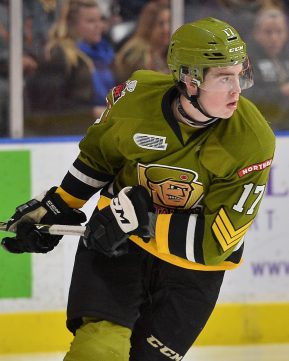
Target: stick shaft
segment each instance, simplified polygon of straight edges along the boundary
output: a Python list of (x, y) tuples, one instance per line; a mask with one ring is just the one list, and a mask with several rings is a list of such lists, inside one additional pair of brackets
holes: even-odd
[[(63, 225), (59, 225), (57, 224), (51, 225), (35, 224), (36, 228), (41, 232), (43, 233), (47, 233), (53, 235), (66, 235), (83, 236), (86, 229), (86, 227), (84, 226)], [(6, 231), (7, 222), (0, 222), (0, 231)]]

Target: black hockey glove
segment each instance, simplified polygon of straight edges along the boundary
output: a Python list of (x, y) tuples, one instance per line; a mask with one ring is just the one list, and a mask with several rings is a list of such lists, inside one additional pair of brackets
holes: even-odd
[(40, 233), (33, 224), (35, 223), (50, 224), (61, 224), (78, 225), (81, 223), (86, 221), (86, 217), (84, 213), (77, 209), (70, 208), (55, 191), (57, 187), (53, 187), (49, 191), (38, 196), (24, 204), (17, 207), (15, 213), (10, 219), (7, 224), (6, 231), (16, 232), (16, 237), (7, 237), (3, 239), (1, 243), (4, 249), (12, 253), (22, 253), (27, 252), (42, 253), (46, 253), (52, 250), (59, 242), (62, 236), (58, 236)]
[(84, 243), (86, 247), (104, 254), (110, 257), (115, 256), (119, 256), (127, 253), (127, 246), (126, 242), (130, 234), (138, 235), (143, 238), (150, 237), (150, 220), (149, 211), (152, 211), (152, 202), (149, 194), (145, 187), (137, 186), (123, 188), (116, 197), (112, 199), (110, 205), (98, 212), (93, 214), (87, 225), (86, 231), (84, 237)]

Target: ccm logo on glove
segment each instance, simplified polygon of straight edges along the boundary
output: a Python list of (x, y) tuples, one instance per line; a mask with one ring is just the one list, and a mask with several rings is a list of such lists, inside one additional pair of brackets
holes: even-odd
[(145, 237), (149, 236), (149, 231), (150, 221), (149, 211), (152, 209), (152, 203), (149, 192), (144, 187), (137, 185), (138, 186), (127, 187), (121, 190), (116, 197), (112, 199), (109, 206), (95, 212), (92, 216), (87, 225), (83, 241), (85, 246), (89, 249), (100, 252), (110, 257), (124, 255), (128, 250), (127, 241), (130, 234), (136, 235), (140, 237)]
[(46, 204), (46, 205), (52, 213), (56, 215), (61, 213), (59, 209), (55, 206), (56, 205), (51, 202), (53, 201), (47, 200), (45, 204)]
[(128, 197), (127, 194), (131, 191), (131, 187), (126, 187), (120, 191), (117, 197), (113, 198), (110, 204), (111, 209), (116, 220), (119, 226), (124, 233), (129, 233), (136, 229), (139, 224), (135, 210), (135, 208), (132, 202)]

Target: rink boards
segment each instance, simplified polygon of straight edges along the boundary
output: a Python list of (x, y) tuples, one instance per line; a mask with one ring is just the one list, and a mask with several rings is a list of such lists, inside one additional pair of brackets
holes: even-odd
[[(289, 328), (283, 326), (289, 324), (289, 290), (288, 286), (289, 270), (288, 234), (287, 227), (289, 220), (289, 159), (287, 155), (289, 147), (289, 137), (277, 137), (277, 149), (266, 193), (258, 217), (247, 234), (244, 261), (243, 265), (235, 271), (227, 272), (219, 303), (204, 333), (198, 340), (198, 344), (236, 344), (289, 342)], [(65, 308), (69, 283), (77, 240), (73, 237), (65, 237), (57, 249), (46, 255), (9, 255), (0, 249), (0, 353), (54, 351), (67, 349), (71, 336), (65, 329)], [(0, 220), (4, 220), (12, 213), (15, 206), (48, 188), (59, 183), (73, 160), (78, 154), (77, 139), (64, 139), (50, 140), (36, 139), (29, 141), (0, 142), (0, 161), (2, 166), (0, 182)], [(97, 195), (86, 205), (85, 210), (89, 216), (97, 200)]]

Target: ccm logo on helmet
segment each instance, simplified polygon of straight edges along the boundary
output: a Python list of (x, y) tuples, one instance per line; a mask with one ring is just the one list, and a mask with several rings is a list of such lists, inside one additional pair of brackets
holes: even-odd
[(229, 50), (230, 54), (232, 52), (236, 52), (242, 50), (243, 50), (244, 46), (237, 46), (239, 47), (231, 48)]

